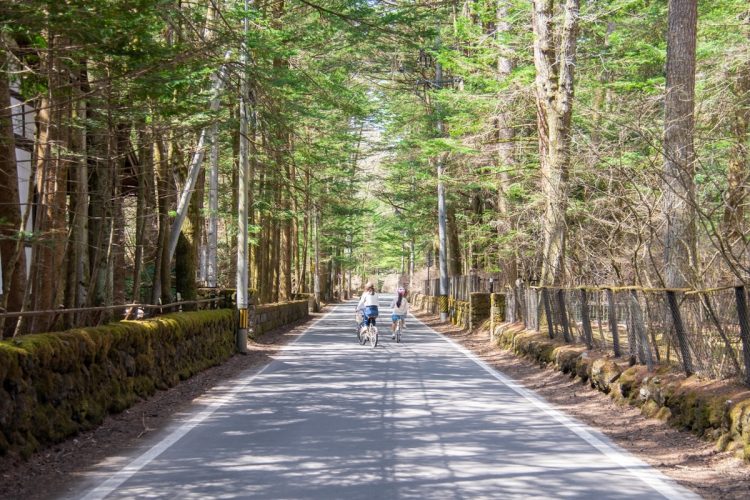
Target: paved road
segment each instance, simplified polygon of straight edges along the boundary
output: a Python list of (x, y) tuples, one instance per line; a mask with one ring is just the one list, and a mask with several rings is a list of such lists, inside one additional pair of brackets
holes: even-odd
[(335, 306), (259, 373), (244, 375), (228, 386), (216, 391), (190, 415), (182, 415), (139, 456), (114, 458), (109, 466), (101, 466), (72, 498), (161, 498), (382, 499), (571, 498), (690, 498), (695, 496), (615, 446), (599, 433), (559, 413), (534, 394), (518, 386), (413, 318), (408, 321), (404, 343), (398, 344), (385, 337), (377, 348), (357, 344), (353, 326), (353, 303)]

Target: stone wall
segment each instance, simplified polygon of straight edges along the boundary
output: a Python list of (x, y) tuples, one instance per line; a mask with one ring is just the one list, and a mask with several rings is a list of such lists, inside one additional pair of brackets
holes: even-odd
[(293, 300), (297, 301), (298, 300), (304, 300), (308, 301), (308, 312), (319, 312), (321, 306), (316, 302), (314, 293), (298, 293), (293, 295)]
[(496, 326), (506, 321), (506, 296), (501, 293), (492, 293), (490, 296), (490, 333), (494, 332)]
[(255, 337), (273, 329), (289, 324), (309, 316), (309, 300), (306, 298), (287, 302), (260, 305), (255, 307), (254, 313), (251, 317), (252, 336)]
[(568, 344), (539, 332), (525, 331), (523, 325), (506, 323), (496, 326), (493, 337), (498, 344), (520, 356), (526, 357), (543, 366), (548, 366), (577, 377), (616, 400), (639, 407), (646, 416), (659, 419), (683, 430), (689, 430), (703, 437), (715, 440), (719, 451), (734, 450), (738, 457), (750, 461), (750, 394), (747, 387), (733, 381), (721, 381), (703, 380), (697, 376), (688, 377), (665, 366), (653, 372), (640, 365), (630, 366), (629, 360), (612, 358), (607, 354)]
[(490, 317), (491, 303), (490, 305), (491, 294), (487, 293), (476, 292), (470, 294), (470, 319), (469, 328), (472, 329), (476, 328), (484, 321)]
[(27, 457), (42, 446), (58, 442), (100, 424), (108, 413), (119, 413), (140, 399), (150, 396), (158, 389), (165, 389), (211, 366), (220, 364), (234, 354), (236, 322), (234, 309), (176, 313), (139, 321), (125, 321), (97, 327), (76, 329), (55, 333), (27, 335), (12, 340), (0, 341), (0, 454), (15, 453)]
[[(140, 399), (153, 395), (157, 389), (166, 389), (209, 367), (220, 364), (235, 354), (236, 309), (220, 309), (175, 313), (145, 320), (120, 322), (97, 327), (76, 329), (55, 333), (27, 335), (12, 340), (0, 341), (0, 454), (12, 453), (27, 457), (40, 448), (63, 440), (82, 431), (97, 427), (109, 413), (120, 413)], [(257, 306), (251, 318), (254, 336), (296, 321), (308, 317), (308, 299)]]
[(470, 324), (471, 313), (470, 308), (470, 302), (464, 301), (460, 301), (449, 298), (449, 319), (454, 324), (462, 326), (464, 328), (468, 328)]
[(439, 302), (437, 296), (430, 296), (417, 292), (409, 293), (409, 303), (416, 309), (431, 313), (432, 314), (439, 314)]
[[(460, 325), (465, 328), (469, 327), (471, 320), (470, 302), (464, 301), (460, 301), (450, 298), (448, 302), (449, 316), (449, 320), (454, 324)], [(410, 294), (408, 299), (411, 305), (416, 309), (424, 311), (434, 315), (440, 315), (439, 301), (439, 297), (426, 295), (418, 292), (415, 292)]]

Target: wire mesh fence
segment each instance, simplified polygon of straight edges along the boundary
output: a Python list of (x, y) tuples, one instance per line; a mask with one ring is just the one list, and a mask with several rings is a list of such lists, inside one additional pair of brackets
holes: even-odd
[(748, 319), (747, 290), (742, 286), (708, 290), (675, 290), (631, 288), (579, 288), (573, 289), (542, 287), (530, 287), (522, 284), (505, 290), (506, 302), (506, 320), (512, 322), (523, 322), (526, 328), (540, 331), (552, 338), (610, 352), (616, 357), (627, 357), (634, 363), (642, 364), (653, 370), (657, 365), (674, 365), (689, 374), (696, 373), (712, 379), (738, 378), (750, 385), (750, 323)]
[[(210, 292), (207, 298), (192, 300), (179, 300), (175, 302), (166, 304), (153, 304), (137, 303), (77, 308), (63, 308), (51, 310), (40, 310), (7, 312), (0, 310), (0, 333), (8, 320), (19, 320), (32, 321), (36, 318), (42, 318), (48, 326), (44, 331), (48, 333), (60, 332), (73, 328), (91, 327), (115, 321), (145, 319), (175, 312), (225, 308), (233, 307), (233, 296), (224, 291), (219, 293)], [(27, 334), (26, 328), (18, 330), (18, 335)]]
[[(580, 288), (535, 287), (520, 283), (502, 290), (496, 289), (497, 279), (489, 276), (452, 276), (448, 280), (448, 296), (454, 300), (468, 301), (472, 292), (504, 293), (506, 321), (523, 323), (526, 329), (540, 331), (552, 338), (609, 352), (616, 357), (627, 357), (631, 362), (644, 365), (651, 369), (661, 365), (674, 365), (689, 374), (697, 374), (714, 379), (738, 378), (750, 386), (750, 314), (748, 310), (748, 293), (744, 285), (705, 290), (648, 289), (637, 287), (602, 287)], [(423, 282), (424, 294), (441, 296), (439, 278)]]
[[(454, 300), (465, 301), (469, 301), (470, 295), (477, 292), (488, 293), (494, 292), (495, 284), (499, 282), (497, 277), (491, 276), (469, 275), (458, 275), (447, 278), (447, 295)], [(422, 288), (425, 295), (440, 296), (440, 281), (438, 277), (434, 279), (424, 280)]]

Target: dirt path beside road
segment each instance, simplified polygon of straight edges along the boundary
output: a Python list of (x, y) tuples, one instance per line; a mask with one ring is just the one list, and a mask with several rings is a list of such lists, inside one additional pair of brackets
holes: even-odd
[(614, 442), (659, 470), (707, 499), (750, 499), (750, 465), (728, 453), (718, 453), (713, 444), (690, 433), (671, 428), (661, 421), (644, 417), (637, 408), (617, 403), (608, 396), (592, 388), (587, 384), (555, 370), (541, 368), (529, 361), (491, 344), (488, 331), (465, 331), (454, 325), (441, 323), (438, 318), (429, 314), (415, 313), (421, 321), (465, 347), (485, 362), (539, 394), (559, 409), (604, 433)]

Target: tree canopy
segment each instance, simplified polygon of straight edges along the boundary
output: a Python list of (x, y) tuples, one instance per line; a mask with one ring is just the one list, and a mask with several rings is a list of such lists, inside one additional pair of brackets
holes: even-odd
[[(668, 286), (669, 244), (693, 246), (685, 285), (697, 288), (746, 281), (748, 274), (747, 174), (750, 113), (750, 13), (745, 1), (698, 2), (692, 121), (688, 136), (695, 153), (682, 162), (664, 142), (676, 120), (668, 117), (668, 39), (679, 50), (690, 40), (669, 37), (672, 12), (666, 0), (557, 1), (484, 0), (437, 2), (354, 0), (60, 0), (8, 0), (2, 4), (0, 118), (2, 209), (0, 213), (3, 307), (9, 310), (39, 310), (172, 300), (196, 297), (196, 285), (234, 287), (237, 243), (240, 95), (248, 102), (250, 285), (259, 301), (277, 301), (313, 291), (316, 274), (324, 295), (345, 295), (361, 281), (391, 273), (415, 287), (425, 278), (428, 255), (437, 255), (438, 180), (447, 190), (447, 253), (449, 274), (488, 273), (508, 284), (519, 280), (559, 285), (600, 284)], [(69, 317), (5, 322), (5, 333), (44, 330), (83, 319)], [(190, 200), (174, 258), (165, 250), (185, 190)], [(667, 238), (675, 205), (689, 205), (684, 231)], [(187, 189), (201, 134), (207, 138), (194, 189)], [(674, 158), (677, 177), (666, 168)], [(219, 188), (210, 187), (215, 170)]]

